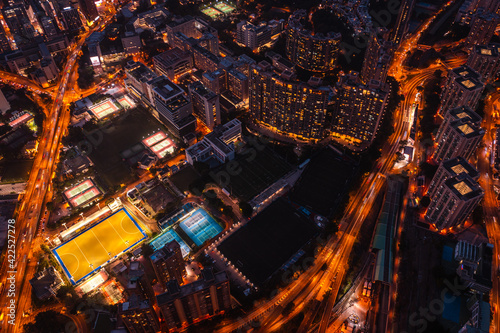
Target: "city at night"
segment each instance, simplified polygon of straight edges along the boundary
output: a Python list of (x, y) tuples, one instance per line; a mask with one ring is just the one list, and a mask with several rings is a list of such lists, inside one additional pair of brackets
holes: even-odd
[(500, 333), (500, 0), (0, 0), (0, 333)]

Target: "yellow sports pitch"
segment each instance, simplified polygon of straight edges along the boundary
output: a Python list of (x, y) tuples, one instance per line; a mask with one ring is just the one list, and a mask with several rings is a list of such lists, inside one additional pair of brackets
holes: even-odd
[(105, 264), (124, 252), (136, 245), (147, 237), (145, 233), (139, 225), (125, 209), (121, 209), (112, 215), (57, 247), (53, 251), (56, 257), (61, 264), (64, 270), (73, 284), (77, 283), (100, 268)]

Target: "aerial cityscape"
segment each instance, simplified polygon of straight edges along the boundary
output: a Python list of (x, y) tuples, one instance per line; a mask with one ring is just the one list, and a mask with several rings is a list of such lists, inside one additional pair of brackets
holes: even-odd
[(2, 0), (0, 10), (0, 331), (36, 333), (154, 333), (158, 332), (223, 333), (342, 333), (500, 333), (500, 0)]

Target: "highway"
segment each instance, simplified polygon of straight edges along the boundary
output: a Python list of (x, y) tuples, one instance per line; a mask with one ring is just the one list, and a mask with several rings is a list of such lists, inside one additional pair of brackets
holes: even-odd
[(500, 280), (498, 274), (500, 267), (500, 228), (498, 224), (500, 221), (500, 214), (496, 197), (493, 186), (494, 181), (491, 177), (492, 173), (490, 166), (489, 156), (494, 138), (495, 128), (495, 122), (492, 116), (494, 109), (494, 105), (500, 105), (500, 94), (496, 92), (491, 95), (491, 99), (486, 103), (485, 114), (482, 125), (486, 132), (483, 138), (483, 145), (479, 148), (477, 153), (478, 157), (477, 167), (480, 174), (480, 178), (479, 182), (485, 192), (482, 204), (483, 206), (484, 219), (490, 243), (494, 245), (492, 265), (492, 278), (493, 286), (490, 297), (490, 304), (493, 314), (493, 319), (491, 322), (491, 331), (496, 333), (500, 332), (500, 316), (499, 312), (500, 298)]
[[(101, 23), (86, 32), (80, 39), (78, 43), (70, 47), (70, 51), (59, 84), (53, 92), (54, 103), (49, 114), (45, 119), (43, 132), (40, 140), (38, 152), (33, 164), (27, 184), (26, 191), (16, 210), (16, 257), (18, 257), (16, 279), (16, 325), (10, 325), (5, 317), (1, 325), (4, 331), (11, 332), (19, 331), (18, 327), (24, 312), (31, 307), (31, 288), (29, 281), (36, 269), (36, 261), (32, 255), (44, 241), (37, 233), (38, 223), (45, 208), (47, 193), (51, 191), (51, 182), (58, 159), (61, 141), (70, 119), (70, 113), (67, 107), (70, 101), (66, 95), (68, 91), (73, 90), (76, 80), (75, 64), (86, 38), (95, 31), (102, 28), (114, 17), (110, 15), (105, 19), (101, 19)], [(7, 277), (8, 259), (7, 255), (2, 265), (2, 272), (0, 276), (4, 281)], [(0, 297), (3, 313), (7, 312), (6, 305), (10, 300), (5, 292)], [(23, 81), (24, 85), (37, 88), (30, 83)], [(19, 77), (10, 76), (18, 82), (22, 81)]]

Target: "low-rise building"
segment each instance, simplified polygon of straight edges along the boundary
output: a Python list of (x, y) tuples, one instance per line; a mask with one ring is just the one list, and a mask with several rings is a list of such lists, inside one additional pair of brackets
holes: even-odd
[(234, 159), (234, 142), (241, 138), (241, 122), (237, 119), (233, 119), (233, 120), (223, 125), (216, 127), (214, 131), (205, 136), (203, 140), (186, 149), (186, 159), (190, 164), (194, 164), (195, 161), (202, 162), (206, 162), (212, 158), (214, 158), (219, 163), (224, 163), (230, 160)]
[(42, 271), (35, 273), (33, 278), (29, 281), (35, 294), (38, 299), (42, 300), (47, 299), (53, 296), (55, 297), (59, 289), (64, 285), (64, 281), (58, 271), (54, 267), (50, 266)]

